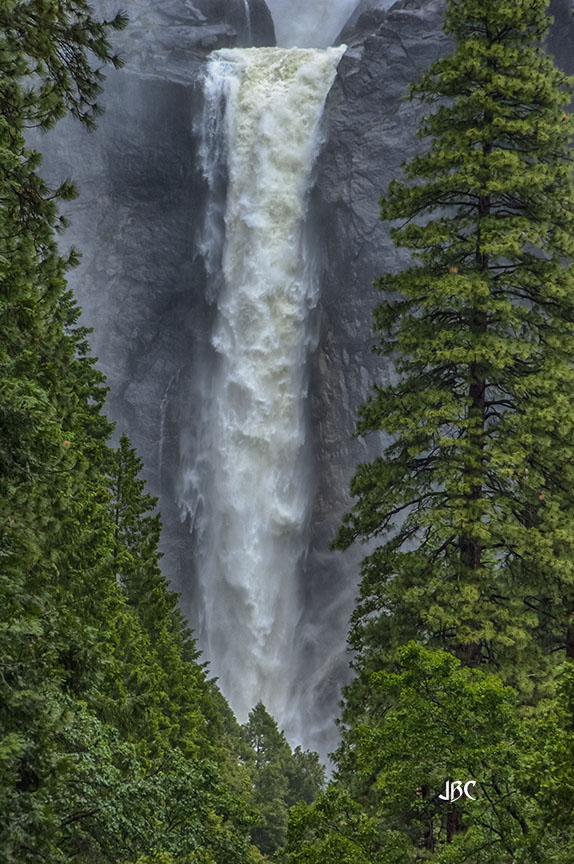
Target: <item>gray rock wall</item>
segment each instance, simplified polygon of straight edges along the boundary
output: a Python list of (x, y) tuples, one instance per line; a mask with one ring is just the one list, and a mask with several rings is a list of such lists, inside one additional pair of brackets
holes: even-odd
[[(369, 350), (374, 343), (371, 322), (372, 311), (379, 295), (372, 282), (388, 269), (398, 269), (405, 257), (392, 246), (387, 227), (379, 221), (378, 202), (390, 180), (401, 175), (401, 163), (412, 156), (420, 146), (416, 136), (421, 107), (408, 99), (408, 87), (450, 44), (441, 29), (443, 0), (401, 0), (387, 12), (377, 10), (352, 16), (356, 26), (342, 32), (350, 46), (339, 66), (337, 79), (328, 98), (324, 122), (326, 142), (319, 162), (311, 203), (312, 222), (316, 225), (322, 266), (321, 317), (321, 348), (316, 357), (313, 380), (321, 384), (314, 388), (314, 413), (317, 427), (327, 433), (319, 435), (318, 450), (325, 467), (320, 473), (323, 478), (331, 477), (329, 498), (337, 510), (347, 502), (347, 468), (367, 453), (365, 442), (351, 440), (357, 406), (364, 401), (374, 380), (387, 373)], [(366, 25), (373, 26), (373, 32), (365, 34)]]
[[(421, 118), (421, 105), (408, 99), (409, 82), (419, 79), (432, 62), (448, 50), (452, 42), (442, 32), (444, 0), (399, 0), (387, 11), (386, 0), (361, 0), (339, 38), (350, 46), (339, 66), (337, 78), (328, 98), (324, 121), (326, 143), (319, 161), (311, 203), (312, 221), (317, 227), (318, 253), (322, 261), (321, 320), (321, 348), (314, 362), (314, 413), (323, 482), (329, 490), (329, 500), (321, 504), (316, 523), (324, 525), (329, 505), (337, 509), (345, 503), (347, 467), (366, 452), (365, 442), (350, 442), (357, 405), (364, 401), (371, 383), (388, 374), (377, 357), (370, 355), (372, 309), (379, 297), (372, 282), (387, 270), (397, 270), (406, 259), (405, 253), (391, 245), (388, 227), (379, 221), (378, 201), (391, 179), (401, 176), (401, 163), (410, 159), (422, 146), (415, 135)], [(555, 21), (548, 44), (560, 67), (569, 73), (574, 67), (574, 23), (571, 0), (551, 0), (550, 9)]]
[(376, 435), (367, 441), (353, 438), (358, 407), (366, 398), (373, 383), (387, 379), (388, 371), (372, 352), (372, 310), (379, 296), (372, 282), (388, 268), (399, 268), (401, 259), (392, 246), (387, 229), (378, 218), (378, 200), (390, 180), (399, 174), (401, 162), (415, 151), (417, 144), (418, 107), (407, 100), (408, 84), (447, 48), (441, 28), (443, 6), (441, 0), (404, 0), (389, 9), (353, 15), (340, 39), (350, 46), (339, 65), (337, 78), (328, 98), (324, 119), (325, 144), (316, 169), (316, 178), (310, 204), (310, 221), (321, 269), (321, 298), (318, 310), (319, 347), (311, 361), (311, 427), (313, 431), (317, 489), (312, 532), (313, 541), (308, 559), (302, 632), (308, 639), (309, 665), (317, 664), (330, 672), (316, 688), (311, 703), (322, 704), (326, 723), (322, 731), (326, 740), (334, 741), (326, 720), (337, 712), (341, 682), (348, 679), (349, 673), (344, 641), (353, 604), (361, 557), (367, 552), (363, 547), (336, 554), (328, 551), (343, 513), (350, 507), (349, 482), (357, 462), (373, 457), (383, 442)]

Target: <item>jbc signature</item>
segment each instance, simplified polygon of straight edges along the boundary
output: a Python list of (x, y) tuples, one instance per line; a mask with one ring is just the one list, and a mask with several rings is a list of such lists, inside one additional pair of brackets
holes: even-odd
[(447, 779), (446, 784), (445, 793), (438, 796), (440, 800), (448, 801), (450, 804), (460, 799), (464, 796), (465, 799), (475, 800), (477, 799), (470, 794), (470, 789), (476, 787), (476, 781), (468, 781), (465, 783), (459, 780), (451, 781)]

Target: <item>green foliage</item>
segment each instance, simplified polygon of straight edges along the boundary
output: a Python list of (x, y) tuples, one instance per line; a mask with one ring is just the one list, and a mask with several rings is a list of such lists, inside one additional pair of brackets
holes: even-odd
[[(360, 806), (352, 799), (348, 792), (332, 783), (312, 806), (301, 804), (292, 809), (289, 817), (288, 840), (285, 852), (279, 859), (287, 864), (373, 864), (407, 864), (408, 843), (403, 840), (401, 852), (397, 854), (395, 840), (374, 818), (367, 816)], [(400, 845), (401, 839), (399, 835), (396, 839)]]
[[(130, 862), (143, 853), (150, 855), (168, 852), (176, 864), (200, 854), (210, 855), (213, 862), (229, 864), (249, 860), (247, 827), (253, 815), (248, 807), (232, 793), (214, 765), (182, 758), (177, 751), (167, 756), (150, 771), (143, 766), (134, 746), (124, 743), (111, 726), (100, 723), (90, 712), (70, 700), (53, 731), (55, 753), (48, 778), (33, 789), (33, 794), (24, 795), (21, 784), (11, 787), (8, 782), (2, 786), (2, 812), (8, 817), (3, 838), (3, 861), (78, 861), (96, 864), (109, 861)], [(46, 750), (47, 741), (35, 741), (37, 747)]]
[[(339, 778), (311, 807), (299, 805), (290, 814), (285, 861), (291, 864), (327, 864), (338, 860), (374, 864), (432, 861), (442, 864), (540, 864), (571, 861), (574, 848), (572, 758), (574, 751), (574, 669), (570, 661), (558, 672), (558, 698), (541, 703), (536, 717), (525, 718), (521, 711), (517, 692), (503, 684), (496, 674), (465, 666), (451, 654), (412, 643), (396, 652), (395, 673), (375, 672), (370, 678), (371, 702), (365, 706), (363, 720), (347, 732), (346, 746), (339, 755)], [(469, 791), (475, 801), (465, 797), (452, 804), (441, 799), (447, 780), (476, 781)]]
[[(375, 710), (349, 732), (346, 749), (353, 766), (352, 785), (369, 810), (391, 830), (410, 840), (412, 861), (420, 848), (434, 852), (433, 861), (456, 861), (513, 862), (533, 826), (527, 823), (536, 815), (535, 803), (521, 792), (533, 743), (528, 724), (520, 722), (516, 692), (502, 685), (499, 676), (462, 666), (460, 661), (443, 651), (432, 651), (413, 643), (398, 651), (396, 673), (373, 673), (370, 682)], [(470, 794), (477, 798), (450, 805), (441, 800), (446, 780), (477, 781)], [(347, 777), (350, 765), (340, 765)]]
[[(416, 639), (451, 650), (469, 663), (494, 662), (512, 677), (529, 656), (540, 674), (542, 661), (534, 646), (574, 651), (570, 623), (574, 605), (574, 545), (573, 518), (574, 412), (568, 394), (574, 385), (573, 347), (574, 327), (574, 196), (570, 142), (574, 126), (566, 111), (573, 83), (555, 68), (541, 46), (548, 24), (545, 0), (503, 3), (498, 0), (449, 0), (445, 28), (458, 39), (454, 54), (435, 63), (413, 91), (422, 101), (439, 105), (422, 122), (419, 135), (430, 144), (405, 167), (407, 182), (392, 181), (380, 207), (383, 218), (394, 221), (393, 242), (410, 251), (412, 263), (401, 272), (384, 276), (378, 284), (386, 296), (375, 312), (380, 353), (395, 360), (396, 375), (390, 385), (377, 386), (361, 413), (359, 433), (385, 432), (389, 443), (381, 457), (358, 468), (351, 487), (357, 501), (339, 534), (338, 545), (344, 548), (358, 538), (378, 543), (364, 563), (359, 601), (350, 638), (365, 663), (370, 655)], [(520, 686), (527, 689), (533, 682), (524, 675)]]
[(120, 63), (111, 50), (107, 35), (125, 25), (123, 16), (99, 22), (86, 0), (33, 0), (4, 3), (0, 12), (0, 468), (0, 859), (3, 864), (131, 864), (144, 860), (174, 864), (251, 864), (262, 857), (250, 844), (249, 828), (257, 816), (250, 804), (249, 754), (227, 704), (198, 662), (198, 652), (159, 567), (160, 521), (138, 475), (142, 465), (124, 436), (116, 452), (107, 447), (112, 428), (101, 411), (107, 391), (87, 347), (88, 330), (78, 325), (79, 311), (66, 285), (66, 275), (78, 255), (60, 256), (55, 237), (63, 225), (56, 203), (75, 194), (69, 182), (52, 191), (39, 176), (40, 156), (27, 148), (23, 134), (30, 125), (47, 128), (68, 111), (90, 127), (99, 111), (96, 100), (103, 76), (99, 64)]
[[(394, 364), (390, 383), (377, 386), (361, 412), (357, 434), (384, 433), (386, 444), (380, 457), (358, 468), (350, 488), (357, 501), (337, 535), (340, 549), (358, 540), (369, 542), (349, 641), (356, 652), (356, 678), (346, 692), (336, 785), (311, 808), (297, 808), (290, 824), (286, 861), (432, 861), (448, 864), (526, 864), (572, 860), (572, 659), (574, 655), (574, 414), (570, 394), (574, 388), (574, 190), (571, 143), (574, 124), (567, 112), (574, 82), (558, 71), (542, 47), (549, 23), (546, 0), (446, 0), (445, 30), (456, 38), (454, 54), (435, 62), (412, 93), (435, 108), (421, 122), (419, 133), (427, 148), (404, 167), (406, 181), (393, 180), (381, 205), (381, 217), (392, 222), (392, 240), (409, 253), (409, 265), (378, 280), (385, 297), (375, 311), (379, 353)], [(476, 781), (477, 800), (442, 801), (446, 780)]]
[[(26, 148), (22, 130), (51, 111), (41, 92), (34, 93), (34, 74), (24, 53), (31, 16), (52, 4), (9, 4), (0, 11), (0, 168), (0, 490), (0, 770), (4, 800), (0, 845), (0, 857), (8, 863), (55, 859), (53, 849), (59, 821), (45, 792), (53, 786), (54, 777), (65, 775), (69, 761), (57, 738), (70, 716), (69, 691), (91, 692), (103, 667), (96, 647), (98, 618), (86, 624), (81, 608), (91, 602), (85, 585), (93, 577), (92, 595), (102, 576), (102, 564), (92, 553), (107, 510), (107, 496), (97, 476), (105, 456), (105, 441), (111, 428), (100, 412), (105, 395), (102, 378), (87, 355), (86, 330), (77, 325), (78, 311), (65, 284), (65, 274), (76, 257), (60, 258), (53, 236), (59, 225), (54, 198), (70, 195), (67, 184), (52, 194), (36, 174), (40, 158)], [(101, 615), (109, 611), (110, 593), (101, 590)], [(65, 99), (70, 79), (60, 87), (60, 99)], [(63, 51), (60, 61), (73, 74)], [(46, 71), (44, 91), (48, 91), (50, 72)]]
[(325, 783), (325, 768), (320, 762), (318, 754), (314, 751), (304, 750), (298, 745), (293, 752), (285, 767), (288, 785), (287, 803), (292, 806), (300, 802), (312, 803)]
[(177, 607), (178, 595), (170, 591), (160, 569), (158, 548), (161, 526), (159, 514), (152, 514), (158, 501), (145, 493), (144, 482), (138, 477), (142, 464), (124, 434), (113, 457), (110, 479), (111, 499), (109, 511), (113, 524), (112, 557), (115, 577), (123, 588), (127, 606), (115, 629), (112, 650), (118, 662), (106, 691), (107, 711), (117, 717), (119, 709), (122, 713), (124, 733), (143, 744), (145, 740), (157, 754), (165, 748), (179, 747), (186, 755), (213, 754), (214, 734), (218, 727), (208, 728), (207, 717), (214, 713), (211, 692), (203, 671), (196, 662), (198, 655), (194, 640)]
[(299, 802), (311, 803), (324, 785), (325, 773), (316, 753), (303, 751), (299, 747), (293, 752), (283, 732), (279, 730), (276, 722), (268, 713), (261, 702), (249, 714), (248, 723), (243, 727), (244, 739), (253, 753), (252, 778), (252, 803), (259, 813), (259, 822), (252, 829), (251, 835), (253, 843), (265, 854), (271, 854), (285, 845), (288, 813), (289, 807)]
[(123, 29), (127, 24), (127, 17), (119, 12), (113, 19), (101, 21), (94, 17), (93, 10), (86, 0), (4, 0), (0, 13), (0, 36), (3, 100), (2, 113), (13, 128), (21, 124), (34, 125), (47, 129), (68, 112), (77, 117), (89, 127), (93, 127), (95, 118), (101, 111), (96, 101), (104, 78), (101, 66), (110, 63), (118, 68), (122, 65), (119, 57), (112, 52), (109, 40), (110, 32)]
[(543, 702), (533, 726), (533, 735), (536, 747), (529, 762), (529, 769), (523, 781), (527, 793), (536, 797), (539, 807), (540, 817), (536, 834), (530, 839), (530, 846), (537, 852), (540, 861), (550, 861), (561, 864), (571, 861), (574, 855), (574, 835), (572, 817), (574, 810), (574, 779), (572, 768), (574, 761), (574, 666), (570, 660), (561, 667), (557, 685), (557, 695), (555, 699)]

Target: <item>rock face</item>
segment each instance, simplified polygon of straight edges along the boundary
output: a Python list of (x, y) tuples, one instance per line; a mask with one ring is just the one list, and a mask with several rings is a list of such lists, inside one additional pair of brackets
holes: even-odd
[[(201, 73), (207, 52), (218, 47), (274, 44), (273, 23), (264, 0), (132, 0), (128, 6), (132, 23), (118, 43), (128, 62), (125, 69), (109, 75), (102, 103), (106, 110), (97, 131), (89, 135), (69, 120), (34, 142), (45, 155), (45, 173), (56, 182), (71, 174), (80, 189), (79, 200), (65, 209), (73, 224), (65, 239), (82, 250), (83, 262), (70, 280), (84, 312), (83, 321), (94, 328), (92, 346), (110, 383), (109, 414), (131, 438), (145, 462), (150, 491), (162, 497), (164, 569), (182, 596), (183, 610), (196, 622), (190, 526), (181, 520), (179, 504), (182, 457), (192, 444), (192, 418), (200, 409), (194, 389), (195, 358), (207, 350), (214, 309), (206, 270), (199, 249), (207, 191), (198, 160), (198, 129), (202, 108)], [(372, 281), (385, 270), (398, 268), (404, 259), (391, 245), (387, 228), (379, 222), (377, 201), (391, 178), (400, 176), (400, 164), (421, 146), (415, 136), (421, 108), (408, 100), (408, 86), (450, 45), (441, 30), (443, 0), (400, 0), (387, 10), (388, 0), (361, 0), (338, 40), (349, 44), (327, 103), (324, 119), (324, 148), (316, 168), (308, 222), (321, 273), (321, 303), (316, 313), (317, 349), (310, 361), (310, 410), (312, 419), (316, 494), (311, 545), (302, 592), (301, 636), (310, 668), (320, 671), (320, 684), (302, 685), (301, 709), (310, 732), (304, 746), (332, 749), (336, 736), (332, 721), (347, 668), (344, 644), (362, 549), (341, 556), (328, 550), (341, 515), (348, 506), (348, 481), (357, 462), (372, 455), (382, 442), (351, 439), (357, 410), (373, 383), (389, 374), (370, 350), (372, 309), (378, 298)], [(557, 21), (549, 45), (566, 72), (574, 69), (574, 33), (569, 0), (553, 0), (552, 11)], [(109, 15), (116, 9), (116, 0), (100, 0), (98, 8)]]
[[(267, 46), (275, 44), (275, 33), (272, 19), (265, 0), (165, 0), (155, 4), (149, 0), (131, 0), (128, 7), (129, 27), (115, 39), (118, 50), (123, 53), (129, 69), (141, 75), (145, 73), (175, 80), (189, 81), (192, 67), (211, 51), (223, 47)], [(93, 4), (100, 14), (110, 17), (117, 11), (118, 3), (114, 0), (98, 0)]]
[(337, 41), (345, 44), (352, 45), (358, 43), (364, 38), (375, 33), (384, 20), (386, 11), (393, 5), (392, 0), (359, 0), (359, 1), (338, 37)]
[(317, 634), (309, 646), (309, 665), (318, 662), (330, 671), (314, 698), (325, 706), (325, 716), (336, 712), (338, 688), (348, 675), (348, 660), (344, 651), (344, 637), (353, 603), (363, 547), (343, 554), (328, 553), (342, 515), (349, 507), (349, 482), (356, 464), (374, 456), (383, 442), (375, 435), (368, 440), (352, 439), (358, 409), (375, 381), (385, 380), (389, 373), (372, 353), (372, 311), (379, 296), (372, 282), (387, 269), (399, 268), (401, 261), (378, 214), (378, 201), (389, 180), (399, 175), (401, 162), (417, 148), (418, 107), (408, 101), (408, 87), (449, 44), (441, 30), (443, 6), (441, 0), (402, 0), (387, 11), (361, 3), (338, 39), (350, 45), (338, 68), (338, 76), (329, 95), (324, 116), (325, 144), (316, 169), (316, 178), (310, 204), (310, 223), (315, 233), (314, 244), (321, 266), (321, 298), (318, 311), (319, 348), (311, 363), (311, 406), (316, 464), (317, 492), (307, 573), (304, 632)]
[[(443, 0), (401, 0), (387, 12), (380, 10), (356, 11), (342, 36), (350, 46), (339, 65), (337, 79), (329, 95), (324, 118), (326, 142), (319, 160), (311, 204), (312, 223), (317, 227), (317, 244), (323, 267), (320, 311), (321, 343), (314, 379), (322, 383), (314, 394), (314, 411), (323, 433), (319, 445), (327, 463), (320, 476), (341, 472), (367, 453), (364, 442), (351, 442), (356, 407), (364, 401), (375, 378), (385, 374), (380, 361), (370, 354), (369, 347), (373, 344), (371, 314), (379, 295), (372, 282), (385, 271), (398, 269), (404, 259), (391, 243), (388, 228), (379, 221), (378, 200), (392, 178), (400, 176), (402, 162), (412, 156), (420, 145), (415, 135), (420, 119), (420, 106), (408, 99), (408, 87), (450, 44), (442, 32)], [(331, 491), (338, 490), (337, 504), (347, 500), (345, 484), (333, 481)], [(337, 442), (326, 449), (324, 439)], [(375, 31), (365, 35), (365, 27), (372, 26)]]

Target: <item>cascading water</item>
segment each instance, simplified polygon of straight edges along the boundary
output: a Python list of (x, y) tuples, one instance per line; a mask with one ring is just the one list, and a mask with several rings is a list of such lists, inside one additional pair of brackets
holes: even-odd
[[(324, 103), (344, 49), (311, 50), (270, 48), (217, 51), (210, 59), (205, 86), (202, 157), (204, 172), (215, 199), (209, 204), (202, 248), (217, 299), (217, 315), (211, 341), (216, 354), (203, 386), (205, 395), (203, 443), (186, 476), (184, 505), (188, 512), (202, 511), (197, 524), (202, 615), (199, 638), (223, 691), (241, 722), (260, 699), (294, 740), (298, 740), (296, 684), (298, 677), (297, 626), (300, 615), (299, 580), (307, 546), (312, 489), (306, 418), (306, 361), (311, 341), (309, 314), (317, 300), (311, 259), (305, 254), (304, 221), (312, 169), (320, 144), (319, 126)], [(227, 175), (223, 233), (221, 224), (222, 167)]]
[(244, 0), (244, 5), (246, 20), (248, 40), (248, 43), (251, 43), (252, 39), (251, 9), (250, 9), (249, 0)]

